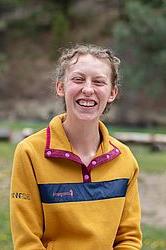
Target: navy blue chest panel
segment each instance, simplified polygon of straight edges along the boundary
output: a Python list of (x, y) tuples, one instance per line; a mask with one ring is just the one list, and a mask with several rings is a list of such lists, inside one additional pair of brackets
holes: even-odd
[(107, 199), (115, 198), (120, 197), (125, 197), (127, 189), (129, 179), (125, 178), (121, 178), (123, 179), (117, 179), (109, 181), (98, 182), (82, 183), (74, 183), (52, 184), (38, 184), (39, 190), (40, 191), (41, 201), (44, 203), (59, 203), (70, 202), (89, 201)]

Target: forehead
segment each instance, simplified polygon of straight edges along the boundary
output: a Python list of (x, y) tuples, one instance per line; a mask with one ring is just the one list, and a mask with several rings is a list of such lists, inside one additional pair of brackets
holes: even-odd
[(109, 59), (105, 58), (98, 58), (90, 54), (85, 54), (87, 55), (77, 55), (73, 57), (69, 64), (67, 69), (67, 73), (79, 72), (86, 73), (84, 74), (88, 73), (107, 76), (110, 76), (111, 71), (111, 67)]

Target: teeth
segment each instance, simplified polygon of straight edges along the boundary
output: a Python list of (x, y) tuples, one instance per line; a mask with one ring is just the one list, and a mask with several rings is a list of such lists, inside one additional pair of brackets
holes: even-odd
[(91, 107), (95, 106), (95, 101), (90, 101), (80, 100), (79, 99), (78, 104), (82, 106)]

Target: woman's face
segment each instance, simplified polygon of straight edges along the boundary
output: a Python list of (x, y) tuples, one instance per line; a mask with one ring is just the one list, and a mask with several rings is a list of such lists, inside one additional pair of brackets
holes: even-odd
[(81, 55), (77, 58), (76, 56), (71, 60), (70, 64), (67, 69), (65, 75), (63, 82), (58, 82), (56, 86), (58, 96), (64, 96), (66, 105), (67, 113), (67, 117), (77, 120), (94, 120), (99, 119), (105, 108), (108, 103), (112, 102), (115, 98), (117, 94), (117, 88), (115, 87), (113, 88), (111, 84), (111, 70), (110, 63), (108, 59), (99, 59), (94, 56), (89, 54), (85, 55)]

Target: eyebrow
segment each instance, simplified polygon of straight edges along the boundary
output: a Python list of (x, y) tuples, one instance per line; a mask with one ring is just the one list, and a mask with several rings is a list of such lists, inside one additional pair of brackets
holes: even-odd
[(78, 74), (84, 76), (85, 76), (85, 74), (79, 71), (75, 71), (71, 73), (74, 74)]
[[(78, 74), (82, 76), (86, 76), (86, 74), (82, 72), (78, 71), (73, 71), (72, 74)], [(96, 75), (98, 76), (94, 76), (94, 78), (102, 78), (106, 79), (107, 77), (104, 75)]]

